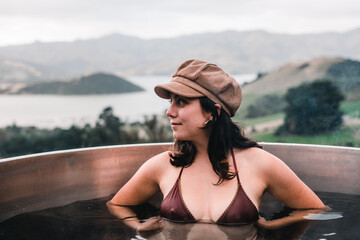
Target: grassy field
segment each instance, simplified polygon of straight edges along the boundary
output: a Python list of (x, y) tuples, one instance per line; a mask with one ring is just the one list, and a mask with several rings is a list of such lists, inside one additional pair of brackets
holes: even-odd
[(236, 115), (233, 119), (235, 121), (240, 121), (242, 122), (245, 118), (247, 111), (248, 106), (253, 104), (257, 99), (261, 97), (261, 95), (259, 94), (247, 94), (243, 96), (243, 101), (242, 99), (241, 105)]
[[(315, 144), (326, 145), (349, 146), (360, 147), (360, 126), (344, 126), (335, 132), (317, 135), (305, 136), (290, 135), (286, 136), (276, 136), (273, 132), (269, 132), (249, 133), (248, 135), (252, 138), (258, 141), (263, 142), (275, 142), (292, 143)], [(262, 124), (281, 119), (285, 117), (285, 113), (281, 113), (258, 118), (248, 119), (242, 119), (241, 122), (244, 125), (248, 127), (256, 126), (258, 124)], [(353, 102), (344, 102), (341, 104), (341, 108), (345, 115), (351, 118), (360, 118), (360, 101)]]
[(280, 119), (284, 119), (285, 115), (284, 113), (277, 113), (279, 114), (275, 114), (262, 117), (255, 118), (249, 119), (245, 119), (243, 120), (243, 124), (245, 124), (245, 126), (250, 126), (248, 127), (254, 126), (258, 124), (269, 122)]
[[(244, 118), (238, 115), (233, 118), (235, 119), (233, 120), (242, 122), (244, 125), (249, 126), (253, 126), (257, 124), (264, 123), (275, 120), (282, 119), (285, 117), (285, 113), (277, 113), (279, 114), (275, 114), (262, 117), (254, 118), (248, 119), (250, 118)], [(340, 107), (346, 116), (348, 116), (352, 118), (360, 118), (360, 101), (357, 101), (353, 102), (343, 102)]]
[(341, 110), (344, 111), (345, 115), (347, 115), (352, 118), (360, 118), (360, 101), (356, 101), (352, 102), (343, 102), (341, 105)]
[(271, 142), (292, 143), (313, 144), (343, 146), (360, 147), (360, 126), (344, 126), (337, 131), (330, 133), (315, 135), (305, 135), (301, 136), (297, 135), (277, 136), (272, 132), (258, 133), (250, 133), (249, 136), (254, 139), (260, 142)]

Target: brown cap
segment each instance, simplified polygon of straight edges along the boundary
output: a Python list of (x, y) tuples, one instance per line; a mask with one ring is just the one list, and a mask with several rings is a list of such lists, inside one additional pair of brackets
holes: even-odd
[(240, 86), (236, 80), (216, 65), (214, 64), (199, 60), (188, 60), (181, 65), (173, 75), (171, 82), (155, 86), (155, 92), (160, 98), (170, 99), (170, 93), (190, 98), (196, 98), (205, 96), (207, 97), (216, 103), (220, 104), (225, 111), (232, 117), (234, 116), (242, 101), (242, 94)]

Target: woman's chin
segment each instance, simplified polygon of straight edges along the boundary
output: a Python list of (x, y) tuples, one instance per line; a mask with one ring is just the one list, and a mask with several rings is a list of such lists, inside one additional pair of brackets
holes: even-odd
[(175, 133), (173, 133), (173, 137), (175, 140), (182, 141), (191, 141), (189, 139), (185, 137)]

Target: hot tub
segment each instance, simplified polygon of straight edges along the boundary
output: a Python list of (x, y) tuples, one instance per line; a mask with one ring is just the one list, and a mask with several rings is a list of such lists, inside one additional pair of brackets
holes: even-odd
[[(147, 159), (154, 155), (167, 150), (171, 147), (171, 142), (161, 144), (144, 144), (89, 148), (42, 153), (5, 159), (0, 159), (0, 222), (22, 213), (63, 206), (74, 202), (105, 197), (115, 193), (135, 172)], [(356, 148), (310, 145), (270, 143), (261, 143), (264, 149), (280, 158), (312, 189), (317, 192), (324, 192), (360, 195), (360, 148)], [(161, 195), (151, 200), (155, 206), (161, 202)]]

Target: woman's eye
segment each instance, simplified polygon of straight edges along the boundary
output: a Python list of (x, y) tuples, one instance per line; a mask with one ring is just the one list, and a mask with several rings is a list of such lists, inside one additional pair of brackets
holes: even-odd
[(172, 99), (169, 99), (169, 103), (171, 104), (175, 103), (174, 104), (178, 106), (182, 106), (187, 104), (187, 101), (185, 99), (177, 97), (176, 97)]
[(182, 105), (186, 104), (186, 101), (183, 99), (179, 98), (177, 101), (178, 105)]

